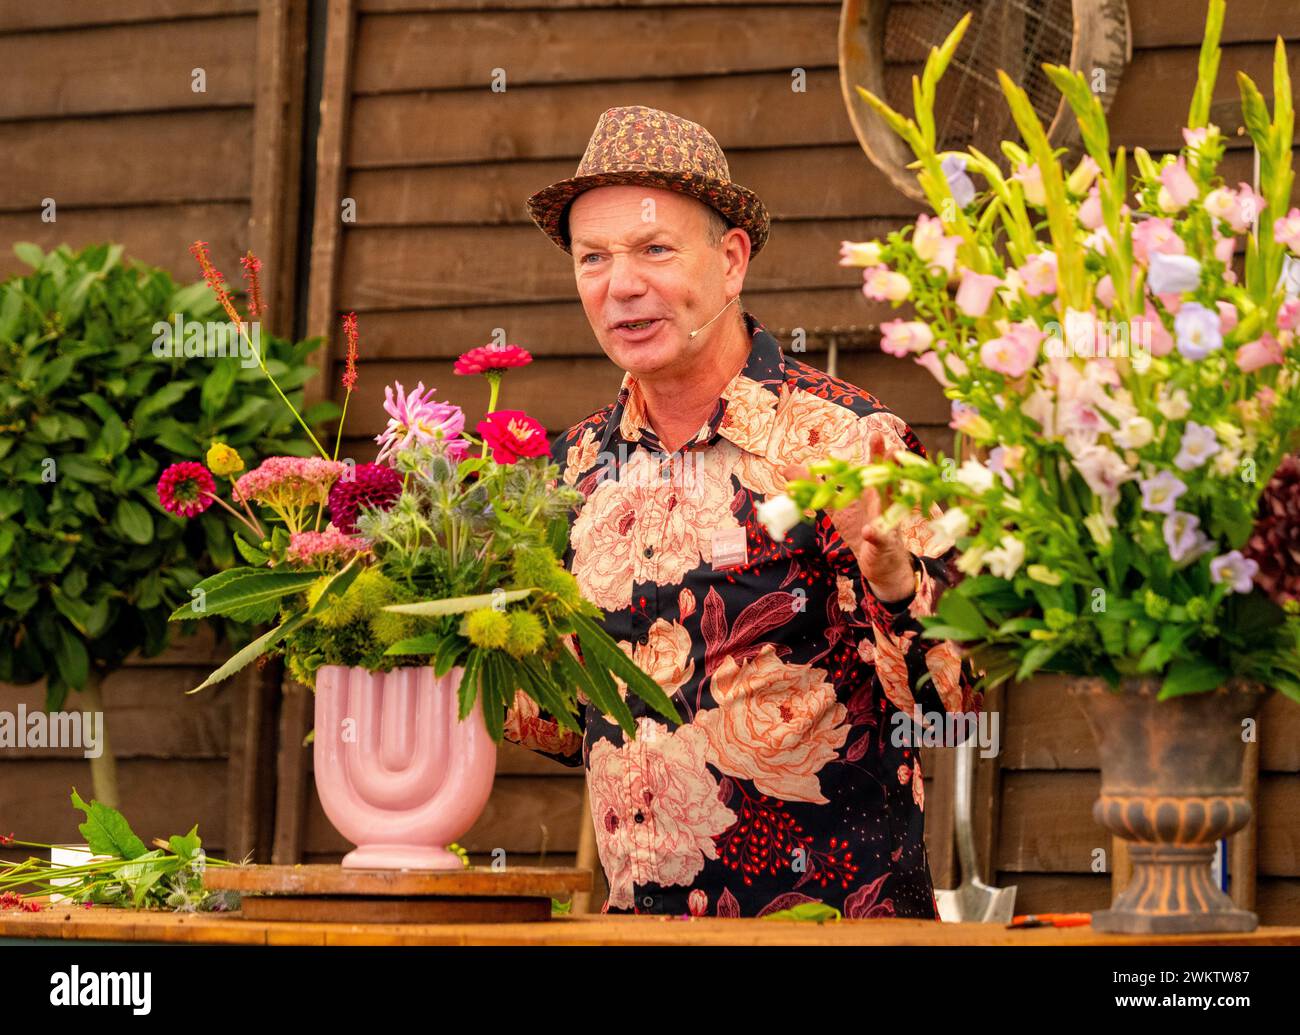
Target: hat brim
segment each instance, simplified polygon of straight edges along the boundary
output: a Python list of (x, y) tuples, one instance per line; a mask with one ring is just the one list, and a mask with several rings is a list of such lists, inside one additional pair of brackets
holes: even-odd
[(684, 171), (642, 170), (626, 170), (591, 174), (565, 179), (540, 190), (528, 198), (527, 207), (531, 218), (562, 250), (571, 254), (566, 225), (567, 208), (578, 195), (596, 187), (616, 185), (642, 185), (671, 190), (693, 197), (716, 210), (733, 225), (746, 230), (751, 242), (751, 256), (761, 250), (769, 235), (770, 217), (761, 199), (752, 190), (732, 182), (719, 180)]

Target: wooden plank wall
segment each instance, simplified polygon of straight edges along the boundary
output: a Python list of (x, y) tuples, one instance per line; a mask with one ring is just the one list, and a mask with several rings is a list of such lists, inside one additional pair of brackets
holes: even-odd
[[(237, 256), (251, 246), (267, 263), (269, 300), (289, 299), (292, 285), (306, 0), (125, 0), (101, 5), (51, 0), (37, 4), (6, 4), (0, 11), (0, 62), (7, 86), (0, 97), (0, 277), (27, 270), (10, 251), (16, 240), (75, 247), (108, 240), (125, 244), (128, 256), (165, 267), (183, 282), (199, 279), (188, 245), (197, 238), (209, 241), (215, 261), (237, 282)], [(183, 695), (229, 653), (206, 636), (182, 641), (159, 659), (133, 661), (108, 679), (104, 691), (110, 732), (120, 763), (122, 807), (144, 838), (186, 831), (197, 821), (208, 849), (217, 854), (269, 853), (272, 813), (267, 774), (278, 689), (256, 671), (198, 699)], [(88, 763), (75, 751), (35, 749), (0, 758), (0, 814), (22, 838), (41, 841), (81, 841), (67, 795), (74, 784), (86, 799), (92, 794)], [(0, 709), (40, 706), (43, 686), (0, 687)], [(47, 197), (55, 202), (55, 220), (43, 221), (40, 209)], [(196, 68), (207, 77), (202, 92), (192, 88)]]

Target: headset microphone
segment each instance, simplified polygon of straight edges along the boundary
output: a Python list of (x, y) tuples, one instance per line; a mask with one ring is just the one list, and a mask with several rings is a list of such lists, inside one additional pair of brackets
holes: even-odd
[(709, 326), (713, 322), (734, 302), (739, 301), (739, 295), (730, 300), (720, 309), (718, 313), (701, 327), (689, 332), (688, 338), (692, 339), (698, 335), (701, 331)]

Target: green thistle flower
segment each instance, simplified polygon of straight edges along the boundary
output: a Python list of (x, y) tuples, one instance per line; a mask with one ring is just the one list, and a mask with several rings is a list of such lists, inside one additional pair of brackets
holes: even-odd
[(549, 548), (542, 546), (520, 547), (515, 550), (512, 557), (512, 572), (519, 587), (544, 587), (552, 572), (558, 569), (558, 561)]
[(536, 652), (545, 642), (545, 631), (538, 617), (530, 611), (517, 610), (509, 613), (507, 617), (509, 628), (505, 649), (513, 656), (519, 658)]
[(418, 622), (415, 616), (380, 610), (370, 618), (370, 629), (375, 639), (385, 649), (401, 640), (414, 636), (417, 630)]
[(473, 645), (484, 648), (500, 648), (505, 646), (510, 636), (510, 621), (505, 613), (492, 608), (480, 608), (467, 614), (465, 625), (465, 634)]
[[(336, 598), (316, 617), (318, 621), (327, 628), (340, 629), (351, 622), (358, 616), (357, 601), (350, 591)], [(309, 606), (314, 607), (319, 601), (326, 587), (332, 579), (333, 575), (325, 575), (318, 579), (308, 588), (307, 597)]]

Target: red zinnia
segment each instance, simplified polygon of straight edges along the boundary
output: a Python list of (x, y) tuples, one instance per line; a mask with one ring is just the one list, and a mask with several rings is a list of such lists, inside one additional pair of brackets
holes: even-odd
[(498, 410), (487, 414), (484, 420), (478, 422), (477, 429), (483, 439), (492, 448), (494, 460), (500, 464), (512, 464), (521, 458), (542, 456), (550, 451), (545, 429), (542, 424), (522, 411), (514, 410)]
[(454, 374), (465, 375), (499, 373), (509, 368), (525, 366), (533, 360), (531, 354), (520, 346), (509, 344), (502, 346), (489, 344), (471, 349), (461, 355), (456, 361), (453, 368)]
[(185, 461), (170, 465), (162, 474), (157, 484), (157, 490), (161, 505), (169, 512), (187, 518), (197, 516), (210, 507), (216, 490), (215, 481), (206, 467), (194, 461)]
[(402, 486), (402, 476), (389, 466), (370, 463), (356, 465), (351, 481), (340, 477), (331, 488), (329, 494), (329, 508), (332, 522), (338, 530), (346, 535), (356, 535), (356, 522), (359, 510), (362, 506), (386, 510), (400, 497)]

